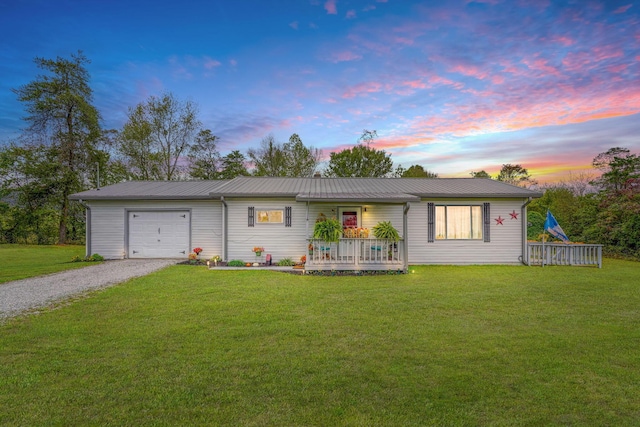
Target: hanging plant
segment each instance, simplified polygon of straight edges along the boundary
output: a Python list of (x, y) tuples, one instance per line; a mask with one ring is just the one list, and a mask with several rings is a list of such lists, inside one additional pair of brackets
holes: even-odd
[(327, 242), (338, 242), (343, 233), (342, 224), (337, 219), (333, 218), (329, 219), (326, 219), (315, 223), (313, 235), (314, 238), (323, 240)]
[(396, 242), (400, 239), (399, 232), (395, 228), (390, 221), (384, 221), (379, 223), (373, 227), (373, 233), (376, 238), (380, 239), (384, 239), (391, 240)]

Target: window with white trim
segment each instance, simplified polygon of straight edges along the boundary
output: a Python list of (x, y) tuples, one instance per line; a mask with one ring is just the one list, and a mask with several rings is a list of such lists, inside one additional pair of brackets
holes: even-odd
[(455, 239), (479, 240), (483, 239), (483, 206), (479, 205), (437, 205), (435, 208), (435, 236), (436, 240), (457, 240)]

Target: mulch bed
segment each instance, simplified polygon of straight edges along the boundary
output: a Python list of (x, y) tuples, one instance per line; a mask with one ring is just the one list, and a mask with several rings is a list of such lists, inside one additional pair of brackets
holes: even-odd
[[(402, 270), (322, 270), (308, 270), (292, 268), (291, 270), (275, 270), (283, 273), (300, 275), (304, 274), (318, 276), (368, 276), (391, 275), (405, 274)], [(183, 265), (206, 266), (206, 260), (187, 260), (177, 263)], [(279, 267), (275, 264), (269, 265), (262, 263), (255, 267), (252, 265), (249, 267), (244, 267), (248, 269), (260, 267), (262, 268)], [(211, 265), (210, 268), (214, 269), (217, 267), (226, 267), (228, 262), (218, 262), (217, 266)]]

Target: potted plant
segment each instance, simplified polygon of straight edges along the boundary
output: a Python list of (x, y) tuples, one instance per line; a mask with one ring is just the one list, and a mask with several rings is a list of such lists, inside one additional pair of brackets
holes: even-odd
[(373, 232), (374, 236), (378, 239), (384, 239), (388, 241), (392, 241), (394, 243), (385, 245), (389, 261), (393, 256), (392, 250), (393, 251), (400, 237), (398, 232), (395, 228), (390, 221), (382, 221), (373, 227)]
[(261, 256), (262, 252), (264, 251), (264, 247), (254, 247), (252, 250), (255, 254), (257, 257)]
[(324, 219), (316, 222), (314, 227), (313, 238), (324, 240), (325, 242), (332, 243), (338, 242), (341, 236), (343, 231), (342, 224), (335, 218), (327, 218), (323, 216)]
[(375, 237), (379, 239), (384, 239), (391, 240), (396, 243), (400, 237), (398, 232), (395, 228), (390, 221), (384, 221), (379, 223), (373, 227), (373, 233)]

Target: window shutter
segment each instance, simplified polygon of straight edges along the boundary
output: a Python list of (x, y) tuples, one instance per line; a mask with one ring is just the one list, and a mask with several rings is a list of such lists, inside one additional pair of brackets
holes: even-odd
[(248, 207), (248, 226), (250, 227), (254, 227), (255, 223), (255, 212), (254, 207)]
[(285, 227), (291, 227), (292, 225), (292, 208), (290, 207), (285, 207)]
[(483, 205), (484, 233), (483, 231), (484, 238), (484, 242), (490, 242), (490, 227), (491, 223), (490, 210), (490, 203), (484, 203)]
[(427, 215), (428, 227), (427, 231), (428, 235), (428, 243), (433, 243), (435, 240), (435, 203), (427, 203)]

